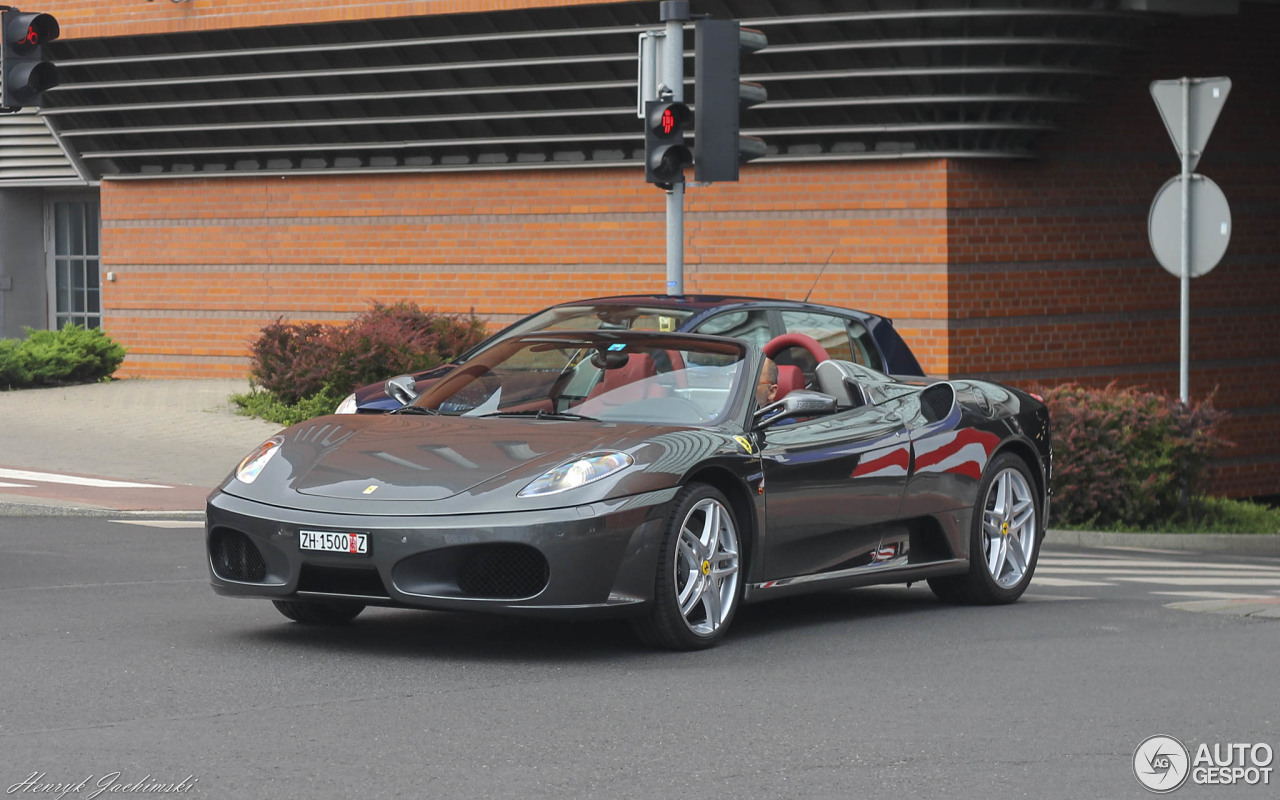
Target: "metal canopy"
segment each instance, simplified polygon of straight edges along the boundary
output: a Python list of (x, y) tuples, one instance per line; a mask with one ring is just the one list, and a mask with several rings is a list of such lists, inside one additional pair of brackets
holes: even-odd
[[(658, 27), (658, 2), (643, 2), (54, 42), (49, 48), (62, 76), (42, 115), (90, 179), (303, 172), (507, 169), (546, 166), (613, 166), (641, 161), (644, 137), (635, 119), (636, 35)], [(770, 101), (743, 112), (743, 133), (765, 137), (773, 162), (916, 157), (1024, 157), (1098, 76), (1108, 74), (1148, 16), (1121, 10), (1119, 0), (918, 0), (906, 11), (899, 0), (789, 2), (785, 0), (694, 1), (694, 10), (764, 29), (771, 45), (744, 62), (744, 78), (766, 85)], [(686, 30), (686, 58), (692, 58), (692, 30)], [(691, 78), (685, 90), (697, 107)]]

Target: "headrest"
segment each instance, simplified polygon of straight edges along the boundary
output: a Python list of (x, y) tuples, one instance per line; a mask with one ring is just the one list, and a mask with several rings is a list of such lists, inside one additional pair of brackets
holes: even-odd
[(774, 401), (780, 400), (788, 393), (797, 389), (805, 388), (805, 380), (802, 371), (797, 367), (789, 365), (778, 365), (778, 386)]

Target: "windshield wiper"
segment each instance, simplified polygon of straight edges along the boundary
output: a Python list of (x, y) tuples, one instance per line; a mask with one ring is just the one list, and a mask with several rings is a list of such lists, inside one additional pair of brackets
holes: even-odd
[(390, 414), (404, 414), (427, 415), (440, 415), (440, 411), (416, 406), (403, 406), (389, 411)]
[(599, 421), (598, 418), (566, 412), (549, 412), (542, 410), (522, 410), (518, 411), (499, 411), (478, 415), (479, 418), (490, 417), (529, 417), (535, 419), (570, 420), (579, 421)]

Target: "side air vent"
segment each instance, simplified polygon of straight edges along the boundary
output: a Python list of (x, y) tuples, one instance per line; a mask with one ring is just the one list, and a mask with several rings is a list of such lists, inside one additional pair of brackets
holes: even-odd
[(956, 401), (955, 389), (948, 383), (937, 383), (925, 388), (921, 393), (921, 413), (930, 424), (947, 418), (951, 413)]

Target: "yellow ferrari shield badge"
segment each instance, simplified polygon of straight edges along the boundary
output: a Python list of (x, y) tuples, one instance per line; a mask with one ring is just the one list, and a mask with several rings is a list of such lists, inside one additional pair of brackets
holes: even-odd
[(734, 436), (735, 440), (742, 446), (745, 452), (749, 454), (753, 453), (753, 446), (748, 438), (741, 436)]

